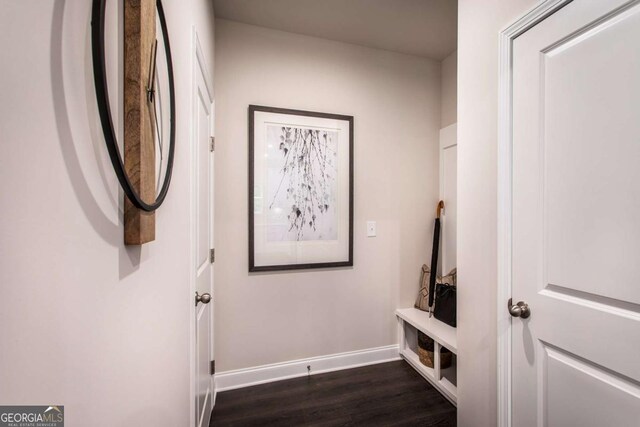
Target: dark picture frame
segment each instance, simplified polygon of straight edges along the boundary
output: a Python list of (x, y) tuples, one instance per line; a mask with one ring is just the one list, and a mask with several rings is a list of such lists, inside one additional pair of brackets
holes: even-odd
[[(249, 105), (249, 211), (249, 272), (258, 272), (323, 268), (353, 267), (353, 143), (354, 139), (353, 116), (253, 105)], [(279, 213), (280, 222), (275, 225), (270, 225), (267, 218), (274, 215), (271, 211), (277, 197), (282, 206), (286, 200), (288, 212)], [(271, 174), (265, 172), (267, 161), (282, 163), (277, 170), (271, 167)], [(265, 202), (266, 195), (276, 187), (275, 196), (271, 195), (269, 202)], [(332, 154), (334, 158), (327, 163), (318, 160), (328, 158), (327, 153)], [(269, 190), (264, 176), (273, 177)], [(280, 241), (270, 241), (266, 236), (274, 236)], [(337, 259), (326, 259), (334, 253)], [(287, 250), (297, 255), (287, 256)], [(261, 174), (256, 174), (256, 166), (260, 169)], [(288, 184), (282, 189), (286, 177)], [(289, 150), (295, 150), (293, 158)], [(271, 228), (278, 231), (269, 234)], [(276, 262), (264, 260), (275, 258)], [(348, 152), (348, 161), (343, 158)], [(269, 250), (275, 254), (270, 258)], [(343, 145), (348, 140), (348, 148)], [(316, 253), (318, 261), (313, 260)], [(324, 169), (318, 174), (318, 168)]]

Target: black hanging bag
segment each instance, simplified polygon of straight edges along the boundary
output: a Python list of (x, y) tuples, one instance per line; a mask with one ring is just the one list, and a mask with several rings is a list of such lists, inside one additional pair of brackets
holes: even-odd
[(456, 286), (447, 284), (437, 284), (435, 291), (435, 303), (434, 314), (435, 318), (453, 327), (456, 327)]

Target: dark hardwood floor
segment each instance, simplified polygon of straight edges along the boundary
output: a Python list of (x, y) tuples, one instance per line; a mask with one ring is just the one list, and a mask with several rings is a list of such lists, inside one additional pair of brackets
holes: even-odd
[(456, 426), (456, 408), (403, 360), (277, 382), (218, 393), (210, 427), (234, 426), (444, 426)]

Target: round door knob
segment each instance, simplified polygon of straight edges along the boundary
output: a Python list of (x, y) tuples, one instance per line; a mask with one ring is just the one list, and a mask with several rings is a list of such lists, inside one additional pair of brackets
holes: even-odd
[(508, 309), (511, 316), (515, 317), (519, 317), (524, 319), (530, 317), (531, 311), (527, 303), (520, 301), (513, 306), (511, 297), (508, 302)]
[(196, 290), (195, 303), (196, 305), (201, 302), (204, 304), (208, 304), (211, 300), (212, 298), (210, 294), (208, 293), (203, 293), (201, 296)]

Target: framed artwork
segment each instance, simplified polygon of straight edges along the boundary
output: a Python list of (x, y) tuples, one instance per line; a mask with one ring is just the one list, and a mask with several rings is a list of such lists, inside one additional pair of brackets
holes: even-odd
[(249, 272), (353, 266), (353, 116), (323, 113), (250, 105), (249, 114)]

